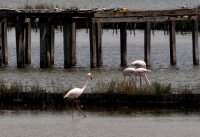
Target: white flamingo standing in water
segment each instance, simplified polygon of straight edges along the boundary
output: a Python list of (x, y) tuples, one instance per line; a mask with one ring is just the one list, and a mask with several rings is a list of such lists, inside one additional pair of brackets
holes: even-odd
[[(146, 70), (146, 62), (142, 60), (137, 60), (133, 61), (130, 65), (130, 67), (135, 67), (136, 69), (139, 68), (145, 68)], [(141, 75), (140, 77), (140, 82), (141, 80)], [(145, 76), (147, 79), (146, 73)], [(137, 78), (134, 79), (137, 80)], [(140, 69), (140, 71), (141, 71), (141, 70)], [(143, 71), (144, 71), (144, 70), (143, 69)]]
[(92, 81), (92, 77), (91, 73), (88, 73), (87, 75), (87, 79), (83, 87), (81, 88), (74, 88), (69, 91), (64, 97), (64, 98), (68, 98), (73, 100), (73, 108), (74, 106), (74, 101), (76, 101), (76, 107), (84, 116), (85, 118), (86, 116), (81, 109), (78, 104), (77, 99), (85, 90), (88, 84), (88, 80), (91, 79)]
[(142, 86), (142, 82), (141, 78), (145, 78), (143, 79), (145, 80), (147, 85), (150, 85), (150, 81), (148, 79), (146, 75), (147, 72), (151, 72), (152, 71), (145, 68), (135, 68), (137, 69), (133, 68), (127, 68), (123, 70), (124, 80), (125, 80), (128, 75), (130, 80), (131, 79), (133, 82), (132, 76), (135, 76), (135, 83), (136, 85), (137, 76), (140, 76), (140, 86)]
[(135, 85), (135, 82), (137, 81), (133, 80), (132, 76), (135, 76), (134, 72), (135, 74), (135, 68), (133, 68), (129, 67), (129, 68), (124, 69), (122, 73), (123, 73), (124, 79), (124, 81), (126, 81), (126, 77), (129, 77), (129, 81), (132, 81)]

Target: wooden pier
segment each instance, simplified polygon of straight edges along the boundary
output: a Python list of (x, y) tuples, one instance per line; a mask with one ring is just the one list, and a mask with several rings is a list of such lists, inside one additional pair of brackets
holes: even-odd
[(114, 23), (119, 23), (120, 34), (121, 66), (123, 67), (127, 66), (127, 23), (133, 23), (142, 24), (144, 28), (144, 59), (149, 66), (151, 63), (151, 36), (152, 24), (159, 22), (167, 23), (168, 25), (170, 49), (170, 59), (171, 65), (176, 65), (176, 23), (186, 21), (190, 23), (192, 27), (191, 31), (192, 31), (191, 45), (193, 50), (193, 65), (199, 65), (198, 31), (199, 21), (199, 16), (200, 12), (199, 9), (181, 9), (167, 10), (139, 11), (129, 10), (125, 8), (119, 8), (117, 9), (78, 10), (46, 9), (18, 9), (14, 10), (8, 9), (0, 9), (0, 68), (8, 63), (8, 49), (7, 36), (8, 26), (10, 25), (16, 29), (16, 39), (17, 67), (22, 68), (31, 63), (31, 29), (34, 27), (35, 23), (39, 23), (40, 35), (40, 68), (46, 68), (52, 66), (54, 63), (54, 31), (56, 26), (63, 26), (64, 60), (64, 68), (69, 68), (76, 65), (76, 33), (77, 25), (83, 23), (87, 23), (89, 28), (90, 50), (90, 63), (92, 68), (93, 68), (103, 65), (102, 52), (102, 34), (103, 24)]

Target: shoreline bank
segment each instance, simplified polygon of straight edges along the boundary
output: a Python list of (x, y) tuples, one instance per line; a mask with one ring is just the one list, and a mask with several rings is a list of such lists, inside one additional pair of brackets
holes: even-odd
[[(155, 95), (134, 95), (111, 93), (113, 94), (105, 93), (85, 93), (78, 98), (80, 104), (85, 107), (88, 108), (96, 107), (97, 108), (115, 108), (126, 107), (130, 108), (139, 107), (165, 107), (169, 108), (178, 107), (185, 107), (198, 108), (200, 105), (200, 94), (177, 94)], [(0, 93), (0, 97), (1, 109), (10, 108), (19, 108), (30, 109), (34, 108), (41, 109), (65, 109), (69, 107), (70, 109), (72, 101), (63, 98), (64, 93), (44, 93), (22, 92), (8, 93), (4, 92), (6, 93)]]

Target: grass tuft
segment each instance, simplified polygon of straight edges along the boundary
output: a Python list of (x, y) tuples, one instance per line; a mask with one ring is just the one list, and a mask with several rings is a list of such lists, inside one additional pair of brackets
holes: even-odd
[(28, 85), (24, 86), (21, 82), (15, 82), (11, 83), (11, 84), (10, 86), (6, 85), (6, 84), (2, 79), (0, 82), (0, 92), (8, 92), (12, 93), (17, 92), (33, 92), (42, 93), (46, 92), (46, 90), (38, 85), (26, 86)]
[(173, 89), (172, 89), (170, 84), (167, 85), (158, 83), (156, 82), (151, 85), (147, 85), (140, 87), (138, 87), (133, 84), (129, 82), (120, 81), (116, 80), (111, 80), (113, 81), (104, 83), (106, 82), (101, 81), (96, 84), (95, 88), (93, 88), (93, 92), (113, 93), (122, 93), (126, 94), (143, 95), (154, 95), (167, 94), (171, 94), (173, 93)]

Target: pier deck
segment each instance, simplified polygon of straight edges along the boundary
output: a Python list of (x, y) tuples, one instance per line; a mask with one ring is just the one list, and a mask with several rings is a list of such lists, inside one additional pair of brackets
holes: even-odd
[(193, 57), (193, 65), (199, 65), (198, 33), (199, 20), (200, 10), (196, 8), (194, 9), (185, 9), (163, 10), (148, 10), (144, 11), (136, 10), (130, 10), (126, 8), (118, 8), (116, 9), (93, 9), (91, 10), (63, 9), (0, 9), (0, 68), (8, 63), (8, 52), (7, 35), (8, 27), (14, 27), (16, 31), (17, 68), (22, 68), (31, 63), (31, 28), (36, 27), (33, 25), (38, 24), (40, 31), (40, 68), (46, 68), (52, 66), (54, 62), (54, 31), (56, 26), (63, 26), (64, 60), (64, 68), (69, 68), (76, 65), (76, 32), (77, 26), (82, 23), (87, 23), (89, 28), (90, 50), (90, 63), (92, 68), (93, 68), (103, 65), (102, 54), (102, 24), (115, 23), (119, 23), (120, 37), (121, 62), (121, 66), (127, 66), (127, 23), (133, 23), (142, 24), (144, 31), (144, 59), (149, 66), (151, 63), (151, 33), (152, 24), (156, 22), (164, 22), (168, 24), (169, 37), (170, 57), (171, 65), (176, 65), (176, 22), (187, 21), (191, 25), (192, 37)]

